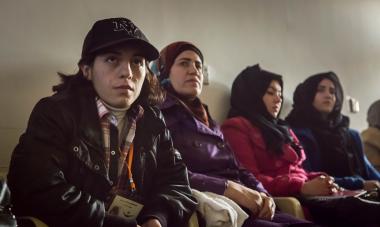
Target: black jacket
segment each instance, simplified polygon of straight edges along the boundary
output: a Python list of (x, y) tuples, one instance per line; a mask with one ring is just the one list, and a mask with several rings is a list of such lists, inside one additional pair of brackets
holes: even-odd
[[(15, 212), (19, 215), (35, 216), (45, 222), (50, 226), (82, 226), (101, 227), (106, 216), (104, 204), (111, 188), (111, 184), (107, 176), (104, 159), (103, 138), (95, 100), (95, 93), (91, 87), (73, 90), (60, 92), (50, 97), (44, 98), (37, 103), (29, 119), (27, 130), (21, 137), (19, 143), (13, 152), (8, 177)], [(158, 109), (151, 107), (144, 107), (144, 116), (138, 121), (134, 143), (135, 151), (132, 170), (137, 189), (137, 194), (144, 198), (144, 208), (137, 219), (140, 223), (151, 217), (157, 217), (164, 226), (182, 226), (186, 224), (196, 205), (189, 187), (186, 168), (182, 161), (178, 151), (174, 149), (169, 132)]]

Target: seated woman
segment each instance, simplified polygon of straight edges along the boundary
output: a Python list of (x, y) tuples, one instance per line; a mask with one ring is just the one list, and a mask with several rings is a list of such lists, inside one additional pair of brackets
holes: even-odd
[(192, 44), (187, 42), (176, 42), (169, 45), (162, 50), (158, 61), (158, 66), (163, 87), (167, 92), (165, 101), (161, 109), (168, 127), (172, 134), (174, 145), (180, 152), (189, 170), (190, 186), (200, 191), (207, 191), (226, 196), (238, 204), (250, 214), (249, 218), (245, 221), (243, 226), (284, 226), (284, 224), (307, 224), (307, 222), (296, 219), (290, 215), (275, 213), (275, 204), (257, 179), (237, 162), (229, 147), (226, 143), (218, 125), (211, 117), (206, 107), (199, 98), (202, 89), (203, 77), (203, 56), (200, 50)]
[(303, 205), (307, 207), (314, 221), (318, 223), (338, 226), (354, 224), (361, 225), (379, 223), (378, 211), (380, 213), (380, 205), (368, 203), (355, 198), (328, 199), (318, 200), (318, 196), (327, 196), (338, 193), (339, 188), (333, 183), (333, 178), (323, 172), (308, 172), (302, 168), (302, 164), (306, 157), (303, 149), (294, 133), (278, 118), (282, 105), (282, 94), (283, 84), (281, 76), (261, 69), (258, 65), (247, 68), (240, 73), (233, 83), (231, 97), (231, 107), (228, 118), (222, 126), (222, 130), (238, 159), (249, 170), (261, 181), (266, 189), (274, 196), (297, 196)]
[(367, 116), (368, 128), (364, 130), (361, 134), (364, 146), (364, 151), (372, 165), (378, 170), (376, 171), (380, 171), (380, 100), (377, 100), (372, 104), (368, 110)]
[(342, 87), (336, 74), (332, 72), (327, 72), (314, 75), (308, 78), (298, 86), (294, 94), (294, 102), (292, 110), (286, 119), (297, 136), (305, 150), (306, 154), (308, 158), (304, 164), (305, 169), (312, 171), (323, 171), (334, 177), (337, 184), (342, 187), (349, 189), (360, 189), (371, 190), (380, 188), (380, 174), (368, 161), (363, 152), (362, 144), (359, 133), (349, 128), (349, 118), (341, 114), (342, 105), (344, 100)]

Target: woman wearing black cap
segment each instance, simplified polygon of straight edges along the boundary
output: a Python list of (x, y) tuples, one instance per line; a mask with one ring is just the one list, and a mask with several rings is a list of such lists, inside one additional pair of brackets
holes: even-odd
[(237, 162), (230, 148), (226, 143), (218, 124), (211, 118), (206, 105), (202, 104), (199, 96), (202, 90), (203, 78), (203, 54), (196, 46), (188, 42), (176, 42), (167, 46), (161, 51), (157, 64), (162, 85), (166, 92), (166, 99), (161, 107), (166, 123), (173, 137), (174, 146), (179, 150), (189, 170), (189, 177), (191, 187), (200, 191), (206, 191), (226, 196), (242, 207), (249, 215), (243, 226), (288, 226), (296, 224), (312, 225), (306, 221), (296, 219), (292, 216), (275, 212), (275, 204), (260, 182)]
[[(357, 198), (339, 199), (329, 199), (331, 195), (337, 195), (341, 193), (337, 185), (333, 183), (333, 178), (323, 172), (308, 172), (302, 168), (302, 164), (306, 159), (304, 151), (295, 135), (278, 116), (280, 112), (282, 104), (283, 81), (280, 75), (263, 70), (256, 65), (247, 68), (238, 75), (233, 84), (231, 95), (231, 108), (229, 112), (229, 118), (222, 124), (222, 130), (238, 159), (249, 170), (261, 181), (266, 189), (274, 196), (294, 196), (299, 198), (302, 204), (308, 208), (314, 221), (318, 223), (334, 226), (359, 226), (372, 225), (379, 222), (378, 212), (380, 211), (380, 205), (363, 202)], [(322, 196), (323, 200), (317, 200), (318, 196)]]
[(50, 226), (126, 227), (131, 226), (156, 227), (167, 226), (176, 227), (185, 226), (197, 203), (192, 197), (188, 181), (186, 168), (177, 150), (173, 148), (171, 138), (159, 109), (152, 107), (162, 99), (158, 81), (149, 70), (147, 62), (158, 58), (158, 51), (149, 42), (142, 32), (127, 18), (110, 18), (97, 21), (87, 35), (83, 45), (82, 56), (79, 62), (80, 71), (75, 75), (61, 75), (63, 82), (53, 88), (55, 94), (39, 101), (31, 114), (27, 129), (13, 153), (8, 176), (14, 210), (17, 215), (37, 217)]
[(293, 108), (286, 119), (296, 134), (304, 148), (308, 158), (304, 164), (305, 168), (311, 171), (323, 171), (334, 177), (337, 184), (342, 187), (349, 189), (363, 189), (368, 191), (380, 189), (380, 174), (368, 161), (363, 152), (362, 143), (358, 132), (349, 128), (349, 121), (348, 117), (341, 114), (341, 111), (344, 99), (342, 87), (336, 74), (332, 72), (327, 72), (311, 76), (298, 86), (294, 94), (294, 101)]

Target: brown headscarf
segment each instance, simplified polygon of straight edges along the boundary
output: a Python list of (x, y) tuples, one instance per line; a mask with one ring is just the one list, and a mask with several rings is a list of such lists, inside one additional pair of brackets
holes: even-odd
[(199, 98), (189, 100), (188, 98), (184, 97), (177, 93), (171, 85), (169, 80), (168, 80), (171, 68), (173, 65), (176, 58), (183, 52), (187, 50), (191, 50), (195, 52), (200, 58), (202, 62), (204, 61), (202, 52), (193, 44), (189, 42), (183, 41), (179, 41), (170, 44), (164, 48), (160, 52), (160, 57), (156, 60), (156, 65), (161, 83), (162, 87), (169, 93), (173, 96), (179, 99), (181, 104), (185, 106), (195, 117), (203, 123), (209, 126), (208, 115), (206, 110)]
[(160, 51), (160, 55), (156, 62), (158, 72), (159, 80), (163, 81), (169, 77), (170, 70), (174, 62), (178, 55), (187, 50), (191, 50), (198, 54), (202, 62), (202, 64), (204, 60), (202, 52), (193, 44), (189, 42), (183, 41), (178, 41), (180, 42), (175, 42), (170, 44), (164, 48)]

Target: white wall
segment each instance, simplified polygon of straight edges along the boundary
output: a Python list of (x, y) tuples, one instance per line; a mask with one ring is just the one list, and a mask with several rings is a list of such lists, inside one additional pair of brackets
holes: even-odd
[[(212, 114), (220, 123), (224, 118), (229, 105), (229, 88), (235, 76), (248, 65), (260, 63), (262, 67), (284, 75), (286, 104), (284, 113), (289, 110), (295, 86), (306, 77), (317, 72), (332, 70), (339, 75), (343, 83), (346, 95), (350, 95), (360, 100), (362, 111), (358, 114), (349, 114), (353, 128), (362, 129), (366, 127), (365, 116), (369, 104), (380, 97), (378, 90), (380, 67), (378, 60), (380, 56), (380, 1), (358, 0), (203, 0), (140, 0), (136, 1), (118, 0), (32, 0), (24, 1), (0, 0), (0, 171), (7, 168), (11, 152), (17, 143), (19, 135), (24, 131), (28, 117), (34, 105), (40, 98), (51, 94), (51, 86), (58, 82), (55, 72), (75, 73), (80, 54), (83, 38), (95, 20), (106, 17), (126, 16), (133, 20), (159, 49), (172, 41), (185, 40), (194, 42), (203, 51), (207, 64), (213, 68), (215, 73), (211, 75), (210, 85), (205, 87), (201, 98), (209, 105)], [(347, 104), (343, 109), (347, 113)]]

